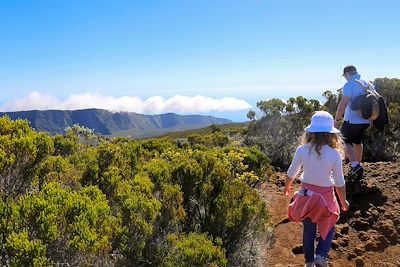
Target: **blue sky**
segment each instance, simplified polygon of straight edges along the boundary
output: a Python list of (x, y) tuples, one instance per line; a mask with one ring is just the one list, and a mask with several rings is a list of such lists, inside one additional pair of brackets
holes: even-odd
[(0, 1), (0, 110), (12, 110), (36, 107), (41, 108), (59, 106), (64, 108), (84, 106), (85, 99), (93, 105), (104, 107), (104, 102), (118, 107), (133, 108), (127, 102), (144, 107), (138, 111), (151, 113), (152, 108), (162, 106), (154, 111), (167, 112), (212, 114), (240, 121), (245, 119), (250, 106), (255, 107), (256, 102), (274, 97), (285, 98), (299, 95), (320, 99), (324, 90), (335, 90), (341, 87), (345, 81), (340, 76), (344, 65), (355, 64), (362, 76), (371, 80), (378, 77), (400, 77), (400, 36), (398, 32), (400, 25), (400, 1), (333, 1), (311, 0), (298, 1), (230, 0), (179, 0), (107, 1), (21, 0), (17, 1)]

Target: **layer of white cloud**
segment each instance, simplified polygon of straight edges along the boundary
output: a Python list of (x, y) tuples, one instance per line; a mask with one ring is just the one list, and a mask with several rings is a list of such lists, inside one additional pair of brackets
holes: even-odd
[(48, 94), (44, 94), (37, 92), (33, 92), (21, 99), (8, 102), (0, 108), (1, 111), (15, 111), (38, 110), (47, 110), (51, 109), (62, 110), (72, 110), (92, 108), (96, 108), (105, 109), (111, 111), (125, 111), (146, 114), (158, 114), (170, 112), (183, 113), (191, 113), (220, 112), (244, 110), (251, 108), (250, 104), (244, 100), (231, 97), (224, 97), (219, 99), (198, 95), (192, 97), (188, 96), (176, 95), (169, 98), (165, 98), (161, 96), (154, 96), (144, 100), (135, 96), (125, 96), (119, 97), (109, 96), (87, 93), (71, 95), (66, 100), (60, 100)]

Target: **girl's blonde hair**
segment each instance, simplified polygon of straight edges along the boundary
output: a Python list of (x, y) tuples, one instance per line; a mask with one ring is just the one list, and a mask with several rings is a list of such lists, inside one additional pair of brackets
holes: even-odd
[(321, 156), (321, 149), (323, 145), (327, 145), (337, 150), (342, 155), (344, 155), (343, 144), (344, 143), (342, 137), (340, 133), (334, 133), (318, 132), (314, 133), (306, 132), (303, 135), (301, 143), (304, 144), (311, 144), (310, 153), (311, 149), (315, 148), (316, 153), (317, 152), (318, 156)]

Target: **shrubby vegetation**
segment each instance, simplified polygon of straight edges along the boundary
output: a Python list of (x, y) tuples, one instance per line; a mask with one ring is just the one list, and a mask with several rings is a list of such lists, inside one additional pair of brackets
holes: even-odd
[(390, 125), (382, 132), (375, 129), (370, 129), (367, 133), (365, 145), (366, 155), (366, 160), (373, 161), (397, 161), (400, 157), (400, 145), (399, 141), (400, 131), (400, 79), (377, 78), (374, 82), (377, 89), (385, 98), (388, 106)]
[(267, 234), (269, 215), (264, 202), (255, 189), (272, 170), (267, 156), (254, 147), (243, 147), (231, 140), (215, 126), (210, 134), (189, 137), (181, 143), (169, 138), (152, 139), (137, 141), (123, 138), (107, 139), (97, 136), (87, 128), (76, 126), (68, 128), (65, 136), (52, 136), (32, 130), (26, 121), (12, 121), (6, 116), (0, 119), (0, 264), (8, 266), (46, 266), (68, 264), (72, 266), (245, 266), (257, 259), (255, 241)]
[[(257, 252), (263, 248), (258, 246), (267, 233), (269, 215), (264, 202), (256, 190), (258, 185), (266, 180), (274, 168), (287, 168), (303, 131), (314, 111), (324, 109), (334, 114), (341, 95), (340, 90), (336, 92), (327, 91), (323, 94), (325, 103), (299, 96), (285, 101), (273, 99), (257, 103), (260, 113), (252, 111), (247, 115), (251, 121), (242, 133), (239, 125), (229, 132), (215, 125), (202, 133), (192, 133), (187, 136), (177, 135), (176, 140), (168, 137), (138, 141), (124, 138), (107, 139), (96, 135), (89, 129), (79, 126), (68, 127), (65, 136), (58, 135), (53, 137), (33, 130), (26, 121), (11, 121), (7, 116), (0, 119), (0, 264), (7, 266), (146, 266), (254, 266), (261, 257)], [(377, 90), (387, 99), (391, 124), (382, 132), (372, 129), (368, 131), (365, 144), (365, 156), (367, 160), (397, 160), (400, 154), (398, 137), (400, 133), (400, 79), (385, 79), (374, 80)]]
[[(324, 104), (314, 99), (307, 99), (301, 96), (291, 98), (286, 102), (279, 99), (273, 99), (258, 102), (257, 106), (260, 111), (259, 115), (254, 111), (248, 112), (248, 117), (251, 121), (250, 125), (245, 133), (245, 143), (250, 146), (256, 146), (269, 157), (272, 165), (283, 170), (287, 169), (289, 165), (296, 147), (301, 142), (299, 138), (308, 124), (314, 111), (319, 110), (325, 110), (329, 112), (334, 116), (336, 111), (337, 106), (341, 98), (341, 89), (336, 92), (327, 91), (322, 94), (325, 99)], [(400, 79), (378, 78), (373, 82), (379, 93), (383, 95), (386, 100), (389, 110), (390, 125), (386, 126), (385, 131), (380, 131), (372, 127), (367, 131), (364, 146), (364, 155), (366, 161), (394, 161), (399, 159), (400, 153), (399, 134), (400, 136)]]
[(15, 122), (11, 121), (8, 117), (1, 117), (0, 122), (0, 195), (3, 200), (7, 200), (21, 195), (25, 193), (30, 189), (32, 181), (34, 177), (34, 171), (43, 160), (54, 152), (54, 146), (51, 137), (44, 133), (38, 133), (29, 127), (28, 123), (20, 120)]
[(309, 100), (301, 96), (295, 98), (291, 98), (286, 102), (280, 99), (274, 99), (258, 102), (257, 105), (261, 112), (261, 116), (257, 119), (255, 112), (249, 112), (248, 116), (251, 121), (248, 130), (245, 135), (245, 143), (248, 145), (257, 145), (263, 152), (267, 154), (271, 161), (272, 165), (279, 168), (286, 169), (290, 163), (294, 151), (298, 144), (299, 138), (302, 134), (314, 111), (319, 110), (324, 108), (319, 101), (313, 99)]

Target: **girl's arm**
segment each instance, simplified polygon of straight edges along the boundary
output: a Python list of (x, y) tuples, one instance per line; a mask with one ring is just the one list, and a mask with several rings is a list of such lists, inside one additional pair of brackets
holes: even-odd
[(343, 174), (343, 166), (341, 157), (339, 153), (337, 153), (337, 157), (334, 165), (332, 170), (332, 174), (335, 184), (335, 189), (339, 198), (340, 206), (343, 211), (347, 211), (349, 208), (349, 204), (346, 199), (346, 189), (345, 182)]
[(299, 172), (302, 166), (301, 153), (299, 148), (297, 148), (295, 154), (293, 158), (290, 166), (287, 172), (286, 180), (285, 183), (284, 194), (285, 196), (289, 196), (290, 194), (291, 186), (293, 182), (294, 179)]
[(346, 186), (341, 186), (343, 187), (335, 187), (336, 192), (339, 198), (341, 209), (344, 211), (348, 211), (349, 209), (349, 204), (347, 200), (346, 199)]
[(287, 196), (291, 195), (290, 194), (291, 186), (294, 179), (295, 178), (290, 178), (287, 174), (286, 179), (284, 191), (284, 195)]

